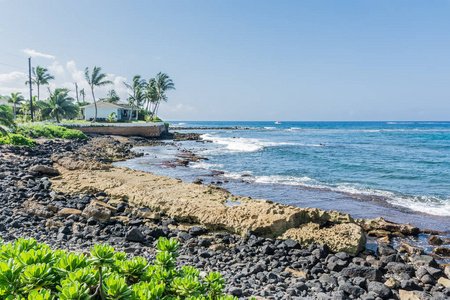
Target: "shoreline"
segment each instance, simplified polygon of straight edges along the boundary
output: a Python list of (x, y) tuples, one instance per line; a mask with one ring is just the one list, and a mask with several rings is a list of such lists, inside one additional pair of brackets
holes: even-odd
[[(136, 181), (149, 178), (171, 182), (185, 192), (184, 184), (175, 179), (153, 175), (149, 177), (141, 172), (108, 167), (109, 162), (135, 157), (126, 141), (119, 142), (108, 138), (100, 138), (86, 143), (47, 141), (33, 149), (22, 147), (3, 147), (1, 165), (5, 175), (0, 177), (3, 183), (9, 182), (7, 190), (3, 189), (3, 202), (6, 208), (2, 213), (6, 215), (4, 228), (0, 228), (0, 236), (7, 241), (20, 237), (33, 236), (43, 241), (50, 241), (52, 246), (82, 251), (96, 242), (105, 241), (132, 254), (153, 258), (155, 253), (149, 248), (157, 235), (178, 237), (183, 243), (181, 248), (182, 262), (207, 270), (216, 270), (224, 273), (227, 280), (226, 292), (240, 297), (257, 296), (278, 299), (285, 297), (306, 297), (310, 299), (334, 297), (363, 297), (369, 299), (392, 297), (396, 298), (405, 293), (416, 295), (429, 294), (444, 298), (450, 295), (450, 291), (436, 281), (446, 283), (443, 273), (432, 273), (438, 266), (430, 256), (407, 254), (401, 256), (390, 244), (380, 244), (376, 252), (366, 249), (354, 257), (341, 253), (331, 253), (329, 248), (315, 244), (303, 246), (292, 240), (275, 240), (269, 237), (264, 238), (252, 231), (242, 232), (243, 236), (217, 233), (211, 228), (198, 229), (198, 225), (187, 225), (170, 218), (171, 210), (148, 209), (127, 206), (126, 202), (115, 199), (103, 191), (98, 191), (92, 175), (107, 174), (108, 179), (128, 171)], [(71, 182), (62, 180), (57, 177), (29, 170), (30, 165), (43, 164), (51, 168), (52, 161), (71, 169), (65, 173), (74, 175), (80, 167), (85, 170), (76, 175), (79, 182), (84, 176), (86, 189), (74, 188), (75, 194), (70, 195), (54, 189), (59, 185), (68, 187)], [(107, 221), (81, 216), (91, 206), (111, 217)], [(229, 194), (219, 188), (207, 187), (191, 183), (186, 185), (202, 192), (208, 191), (217, 196)], [(128, 181), (109, 182), (99, 178), (108, 184), (111, 191)], [(249, 203), (258, 203), (272, 207), (271, 203), (248, 199)], [(416, 231), (411, 227), (397, 227), (397, 231)], [(348, 215), (338, 213), (336, 221), (343, 221)], [(132, 191), (126, 187), (123, 193), (137, 195), (137, 191)], [(426, 273), (417, 273), (422, 265)], [(430, 282), (430, 271), (434, 276), (434, 283)], [(289, 209), (282, 205), (274, 205), (279, 208)], [(72, 154), (75, 159), (68, 159)], [(410, 268), (417, 269), (413, 273)]]
[[(288, 185), (273, 183), (263, 183), (255, 181), (252, 175), (244, 175), (238, 178), (227, 176), (223, 170), (217, 169), (207, 169), (199, 167), (191, 167), (191, 163), (207, 162), (208, 158), (203, 157), (196, 152), (189, 144), (184, 143), (183, 145), (168, 144), (167, 150), (171, 153), (166, 155), (162, 154), (163, 159), (146, 160), (147, 156), (137, 159), (136, 163), (130, 163), (120, 162), (116, 165), (130, 167), (133, 169), (151, 173), (154, 172), (158, 175), (181, 178), (186, 182), (191, 182), (197, 180), (202, 180), (205, 184), (209, 184), (224, 188), (231, 191), (236, 194), (244, 196), (250, 196), (254, 198), (263, 198), (279, 203), (303, 207), (307, 206), (314, 207), (318, 207), (315, 205), (304, 205), (283, 201), (277, 198), (272, 197), (268, 198), (264, 197), (264, 192), (255, 192), (260, 189), (269, 190), (273, 188), (287, 190), (301, 190), (307, 195), (325, 192), (328, 197), (346, 197), (353, 202), (348, 203), (345, 209), (338, 209), (342, 212), (351, 214), (354, 217), (360, 219), (373, 219), (381, 216), (389, 220), (393, 218), (397, 219), (400, 214), (403, 219), (398, 223), (407, 223), (416, 216), (425, 223), (430, 220), (440, 224), (447, 217), (426, 214), (390, 204), (384, 197), (371, 195), (350, 193), (341, 191), (337, 191), (327, 187), (306, 187), (299, 185)], [(363, 205), (370, 205), (380, 209), (382, 208), (388, 212), (394, 211), (398, 213), (382, 215), (381, 211), (374, 215), (366, 214), (355, 216), (353, 211), (347, 208)], [(446, 226), (439, 228), (432, 226), (420, 226), (420, 224), (413, 224), (421, 229), (421, 232), (425, 233), (434, 232), (443, 235), (448, 235), (450, 232)], [(333, 210), (333, 204), (329, 203), (323, 207), (319, 206), (324, 204), (318, 203), (319, 208), (327, 210)], [(145, 148), (138, 148), (138, 153), (153, 156), (153, 154), (146, 152)], [(145, 165), (153, 166), (150, 171), (146, 169)], [(209, 142), (200, 138), (196, 142)], [(169, 171), (160, 171), (165, 168)], [(191, 170), (192, 175), (186, 170)], [(206, 172), (198, 172), (203, 169)], [(183, 169), (187, 167), (190, 169)], [(177, 172), (178, 169), (181, 173)]]

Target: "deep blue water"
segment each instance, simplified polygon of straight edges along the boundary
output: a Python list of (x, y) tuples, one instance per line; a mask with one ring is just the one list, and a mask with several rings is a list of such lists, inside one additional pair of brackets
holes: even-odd
[[(268, 199), (287, 204), (339, 210), (350, 213), (355, 217), (372, 218), (382, 216), (398, 222), (410, 222), (418, 226), (448, 231), (450, 223), (450, 122), (283, 122), (277, 125), (273, 122), (187, 122), (170, 122), (173, 130), (178, 126), (189, 127), (249, 127), (253, 130), (202, 130), (203, 138), (213, 142), (207, 143), (186, 142), (182, 144), (210, 160), (192, 164), (191, 168), (167, 170), (146, 165), (146, 157), (136, 160), (134, 166), (129, 162), (123, 165), (164, 175), (181, 178), (187, 181), (200, 176), (208, 176), (208, 171), (217, 170), (226, 172), (219, 179), (231, 181), (223, 186), (236, 194)], [(159, 154), (161, 159), (170, 151), (161, 149)]]

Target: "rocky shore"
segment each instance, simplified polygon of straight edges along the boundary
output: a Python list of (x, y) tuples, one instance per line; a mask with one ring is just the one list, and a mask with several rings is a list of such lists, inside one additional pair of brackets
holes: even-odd
[[(43, 140), (34, 148), (4, 146), (0, 147), (0, 236), (5, 242), (24, 237), (32, 237), (53, 247), (84, 252), (95, 243), (106, 242), (118, 249), (153, 260), (155, 240), (162, 236), (178, 238), (181, 242), (180, 263), (194, 266), (204, 271), (219, 271), (227, 281), (226, 292), (241, 298), (252, 297), (270, 299), (448, 299), (450, 295), (450, 266), (438, 265), (435, 258), (407, 245), (400, 252), (392, 247), (386, 239), (380, 241), (376, 252), (364, 248), (366, 233), (379, 234), (381, 239), (394, 235), (417, 235), (421, 230), (411, 226), (382, 221), (354, 220), (347, 214), (281, 205), (267, 201), (235, 196), (218, 187), (183, 182), (179, 180), (112, 166), (108, 163), (133, 157), (138, 154), (131, 151), (131, 144), (161, 143), (157, 141), (120, 140), (106, 137), (82, 141)], [(436, 247), (438, 255), (445, 255), (446, 247)], [(438, 244), (449, 242), (432, 239)]]

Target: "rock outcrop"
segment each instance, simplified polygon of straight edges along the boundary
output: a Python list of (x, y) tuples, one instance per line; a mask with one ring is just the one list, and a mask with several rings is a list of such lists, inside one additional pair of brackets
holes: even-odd
[[(52, 178), (53, 190), (70, 194), (106, 192), (113, 202), (122, 201), (127, 201), (134, 207), (147, 207), (156, 212), (160, 212), (178, 221), (200, 224), (211, 230), (224, 230), (235, 233), (244, 234), (250, 230), (261, 236), (273, 238), (286, 238), (291, 237), (306, 245), (312, 242), (329, 244), (332, 250), (337, 252), (344, 251), (350, 254), (355, 255), (364, 248), (365, 240), (364, 232), (360, 226), (354, 223), (353, 219), (347, 214), (331, 211), (327, 212), (319, 209), (311, 208), (302, 208), (284, 205), (265, 200), (257, 200), (246, 197), (235, 196), (220, 188), (189, 183), (185, 183), (178, 179), (159, 176), (144, 172), (136, 171), (124, 168), (110, 166), (95, 170), (90, 168), (86, 169), (83, 164), (77, 164), (81, 169), (75, 170), (71, 169), (75, 164), (70, 164), (69, 172), (64, 164), (58, 166), (62, 176)], [(239, 205), (229, 206), (225, 205), (229, 200)]]

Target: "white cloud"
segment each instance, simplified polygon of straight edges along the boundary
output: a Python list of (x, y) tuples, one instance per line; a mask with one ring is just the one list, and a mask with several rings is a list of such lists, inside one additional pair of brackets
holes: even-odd
[[(55, 79), (50, 81), (48, 86), (40, 86), (40, 99), (46, 99), (48, 96), (48, 89), (53, 90), (56, 88), (66, 88), (70, 90), (70, 96), (76, 99), (75, 86), (76, 82), (78, 86), (78, 91), (84, 88), (86, 95), (85, 101), (92, 102), (92, 98), (90, 88), (85, 79), (84, 70), (79, 70), (74, 60), (62, 64), (57, 61), (53, 61), (50, 65), (46, 66), (42, 65), (48, 69), (48, 73), (55, 77)], [(13, 92), (21, 92), (25, 95), (29, 94), (28, 86), (25, 85), (25, 82), (28, 78), (28, 73), (20, 72), (15, 71), (15, 72), (0, 74), (0, 95), (7, 95)], [(108, 74), (106, 78), (114, 83), (103, 87), (99, 87), (95, 89), (95, 95), (97, 99), (106, 97), (108, 90), (115, 89), (121, 99), (125, 103), (129, 93), (123, 82), (128, 80), (127, 78), (122, 76), (117, 76), (113, 74)], [(33, 89), (33, 95), (37, 94), (36, 86)], [(79, 100), (82, 101), (81, 97)]]
[(60, 77), (65, 76), (65, 70), (63, 66), (57, 61), (54, 61), (52, 64), (47, 67), (49, 71), (49, 73), (53, 75), (56, 79), (56, 77)]
[(31, 49), (23, 49), (21, 51), (28, 55), (32, 57), (40, 57), (50, 59), (55, 59), (55, 56), (48, 54), (41, 53)]
[(0, 95), (8, 95), (13, 92), (22, 92), (23, 94), (27, 92), (28, 90), (27, 86), (25, 85), (25, 81), (27, 81), (28, 77), (29, 76), (25, 73), (17, 71), (12, 72), (0, 74)]

